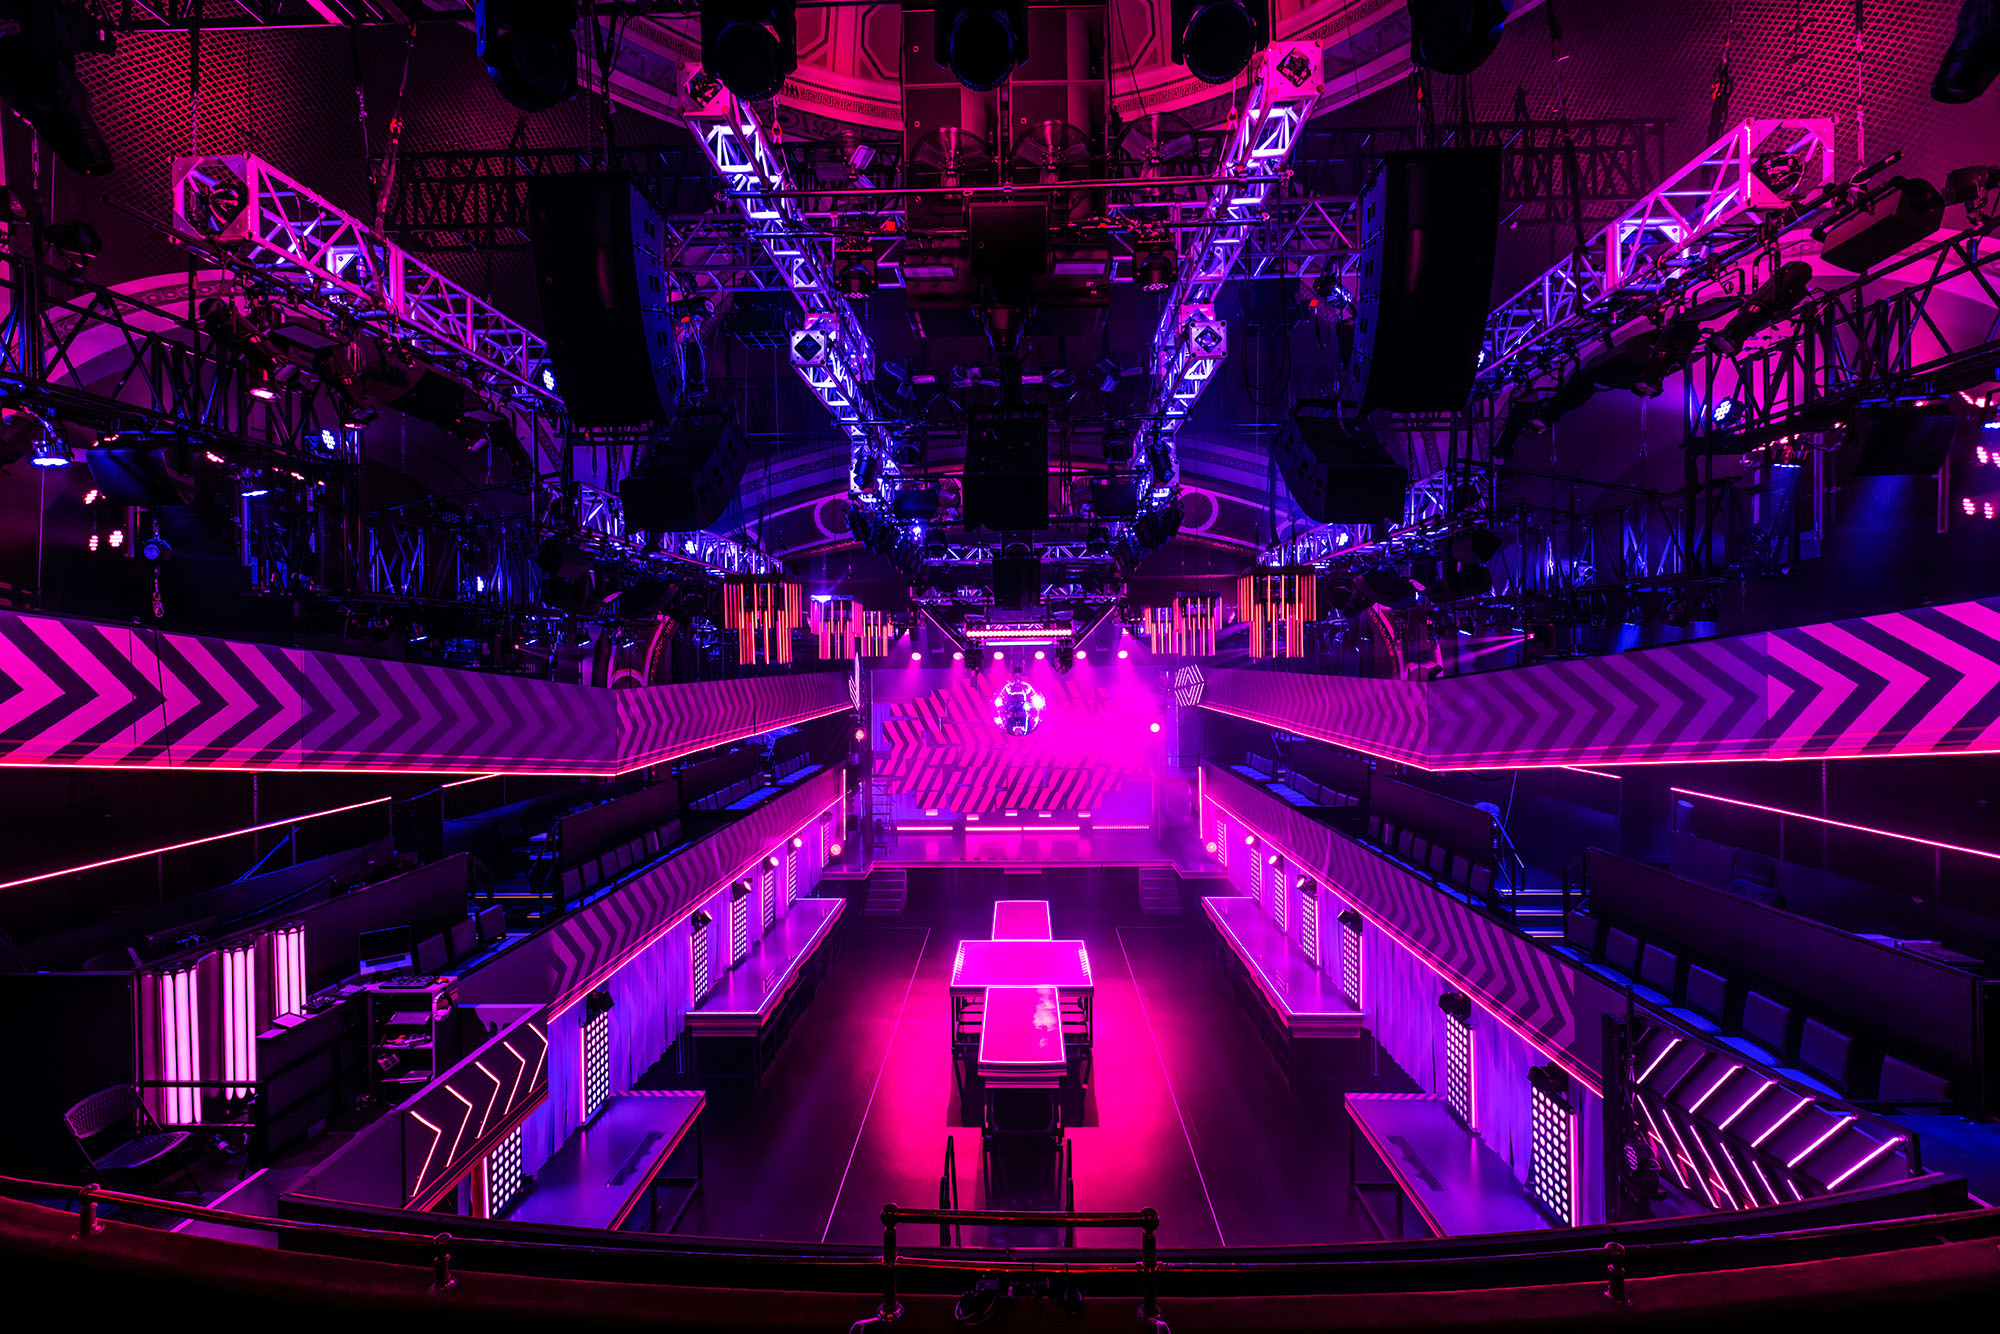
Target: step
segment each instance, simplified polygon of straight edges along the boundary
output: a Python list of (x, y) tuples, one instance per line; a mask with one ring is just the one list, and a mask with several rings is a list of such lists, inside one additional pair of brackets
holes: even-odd
[(867, 884), (863, 912), (869, 916), (900, 916), (907, 907), (907, 872), (901, 868), (886, 868), (871, 873)]
[(1151, 915), (1180, 915), (1182, 902), (1180, 878), (1171, 868), (1141, 868), (1139, 894), (1142, 910)]

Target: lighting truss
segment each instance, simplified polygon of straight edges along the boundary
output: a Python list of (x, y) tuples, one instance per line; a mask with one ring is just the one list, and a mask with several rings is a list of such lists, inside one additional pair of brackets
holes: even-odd
[(1720, 138), (1606, 226), (1593, 242), (1555, 265), (1497, 307), (1487, 321), (1480, 376), (1493, 381), (1511, 361), (1592, 314), (1608, 298), (1627, 289), (1644, 290), (1672, 280), (1725, 244), (1731, 244), (1833, 177), (1834, 127), (1829, 119), (1786, 118), (1745, 121)]
[(747, 221), (750, 235), (768, 257), (806, 315), (806, 327), (823, 339), (824, 355), (792, 358), (794, 369), (839, 425), (853, 447), (849, 497), (863, 504), (879, 504), (872, 485), (874, 477), (894, 477), (894, 439), (884, 425), (872, 419), (864, 389), (873, 377), (874, 351), (854, 305), (835, 292), (825, 258), (794, 192), (786, 160), (756, 108), (722, 91), (688, 112), (687, 124), (726, 187), (726, 197)]
[(1260, 54), (1237, 121), (1214, 171), (1202, 216), (1215, 225), (1195, 231), (1192, 246), (1181, 258), (1181, 274), (1167, 297), (1151, 351), (1156, 386), (1148, 410), (1165, 451), (1164, 473), (1149, 459), (1144, 478), (1148, 507), (1158, 507), (1171, 499), (1178, 477), (1172, 438), (1222, 363), (1183, 336), (1189, 309), (1212, 308), (1218, 294), (1238, 269), (1245, 244), (1264, 221), (1280, 173), (1298, 141), (1322, 86), (1321, 53), (1317, 44), (1273, 42)]
[(547, 342), (305, 186), (252, 154), (174, 159), (171, 220), (174, 230), (239, 261), (254, 283), (282, 292), (284, 301), (338, 320), (353, 320), (518, 401), (553, 409), (560, 403), (535, 377), (548, 358)]
[[(783, 574), (783, 562), (759, 549), (722, 534), (707, 531), (667, 532), (643, 543), (625, 528), (620, 500), (615, 492), (581, 483), (576, 487), (578, 528), (586, 548), (601, 543), (608, 556), (697, 565), (728, 574)], [(560, 496), (550, 496), (551, 506), (559, 502)]]

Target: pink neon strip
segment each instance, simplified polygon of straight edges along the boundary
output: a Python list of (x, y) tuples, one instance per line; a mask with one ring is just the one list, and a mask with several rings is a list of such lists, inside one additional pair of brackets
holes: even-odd
[(1740, 1065), (1732, 1065), (1720, 1078), (1687, 1109), (1691, 1115), (1695, 1113), (1736, 1073), (1744, 1067)]
[(1767, 1079), (1742, 1102), (1739, 1107), (1719, 1124), (1718, 1129), (1726, 1131), (1739, 1117), (1769, 1089), (1775, 1086), (1776, 1079)]
[(1827, 1187), (1828, 1191), (1835, 1191), (1850, 1178), (1903, 1142), (1906, 1137), (1896, 1136), (1883, 1142), (1830, 1182)]
[(149, 858), (238, 836), (270, 830), (391, 802), (392, 797), (382, 797), (367, 801), (224, 832), (171, 845), (132, 853), (91, 863), (61, 869), (2, 883), (0, 891), (142, 859)]
[(1872, 827), (1864, 826), (1705, 792), (1675, 787), (1670, 792), (1791, 818), (1799, 819), (1856, 832), (1875, 835), (1943, 850), (1967, 854), (2000, 862), (2000, 852), (1978, 849)]
[(1810, 1156), (1831, 1139), (1841, 1130), (1857, 1121), (1857, 1116), (1849, 1115), (1842, 1118), (1804, 1149), (1787, 1162), (1787, 1170), (1796, 1169), (1800, 1163)]
[[(1546, 1037), (1529, 1033), (1508, 1015), (1503, 1005), (1490, 999), (1480, 987), (1433, 961), (1426, 952), (1373, 911), (1349, 898), (1346, 903), (1368, 922), (1393, 940), (1423, 966), (1453, 984), (1454, 989), (1464, 991), (1478, 998), (1489, 1012), (1532, 1049), (1576, 1079), (1594, 1096), (1603, 1097), (1602, 1085), (1597, 1078), (1573, 1064), (1566, 1053), (1549, 1050), (1545, 1045)], [(1207, 799), (1217, 809), (1250, 829), (1253, 822), (1211, 794)], [(1279, 845), (1268, 835), (1260, 833), (1251, 834), (1278, 848), (1293, 865), (1310, 866), (1312, 862)]]
[(1811, 1096), (1805, 1096), (1755, 1139), (1751, 1143), (1751, 1148), (1758, 1148), (1805, 1108), (1815, 1102)]

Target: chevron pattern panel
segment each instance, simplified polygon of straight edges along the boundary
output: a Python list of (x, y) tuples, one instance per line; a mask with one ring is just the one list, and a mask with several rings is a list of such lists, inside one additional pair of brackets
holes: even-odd
[(1208, 672), (1202, 705), (1390, 759), (1434, 769), (1842, 757), (2000, 750), (2000, 599), (1984, 599), (1572, 661), (1416, 683), (1239, 671)]
[(584, 775), (619, 772), (848, 707), (844, 676), (828, 673), (665, 686), (619, 691), (36, 616), (0, 612), (0, 764), (413, 771), (440, 773), (542, 772)]
[(461, 1004), (527, 997), (552, 1001), (557, 1013), (723, 886), (743, 877), (779, 844), (816, 821), (821, 812), (842, 805), (846, 775), (839, 771), (823, 771), (630, 881), (471, 975), (462, 986)]
[(1627, 1011), (1621, 995), (1538, 945), (1444, 893), (1427, 881), (1233, 774), (1204, 761), (1201, 770), (1204, 827), (1209, 829), (1218, 813), (1228, 821), (1233, 836), (1240, 827), (1254, 832), (1298, 871), (1311, 875), (1460, 989), (1468, 992), (1544, 1051), (1602, 1088), (1601, 1019), (1606, 1012), (1621, 1015)]
[(614, 692), (620, 769), (629, 769), (850, 709), (848, 678), (844, 673), (814, 672), (767, 677), (645, 687)]

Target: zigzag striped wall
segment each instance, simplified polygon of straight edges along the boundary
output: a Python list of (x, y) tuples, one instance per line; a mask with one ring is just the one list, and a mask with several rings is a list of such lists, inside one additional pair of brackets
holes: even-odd
[(1832, 758), (1892, 754), (2000, 751), (2000, 597), (1420, 683), (1228, 670), (1205, 674), (1200, 706), (1431, 770), (1550, 765)]
[(1496, 1014), (1503, 1015), (1519, 1033), (1601, 1092), (1603, 1081), (1601, 1018), (1604, 1014), (1627, 1015), (1622, 995), (1497, 921), (1478, 913), (1386, 858), (1231, 773), (1205, 761), (1201, 767), (1203, 837), (1212, 839), (1217, 811), (1225, 816), (1232, 830), (1252, 829), (1295, 870), (1316, 876), (1370, 921)]
[(0, 613), (0, 765), (485, 773), (524, 772), (593, 775), (620, 772), (850, 707), (846, 676), (816, 673), (618, 691), (46, 617)]
[(842, 807), (846, 777), (841, 770), (828, 770), (817, 774), (587, 906), (471, 975), (461, 989), (461, 1004), (529, 998), (550, 1002), (559, 1011), (684, 917), (718, 888), (742, 876), (782, 841), (809, 827), (823, 811)]

